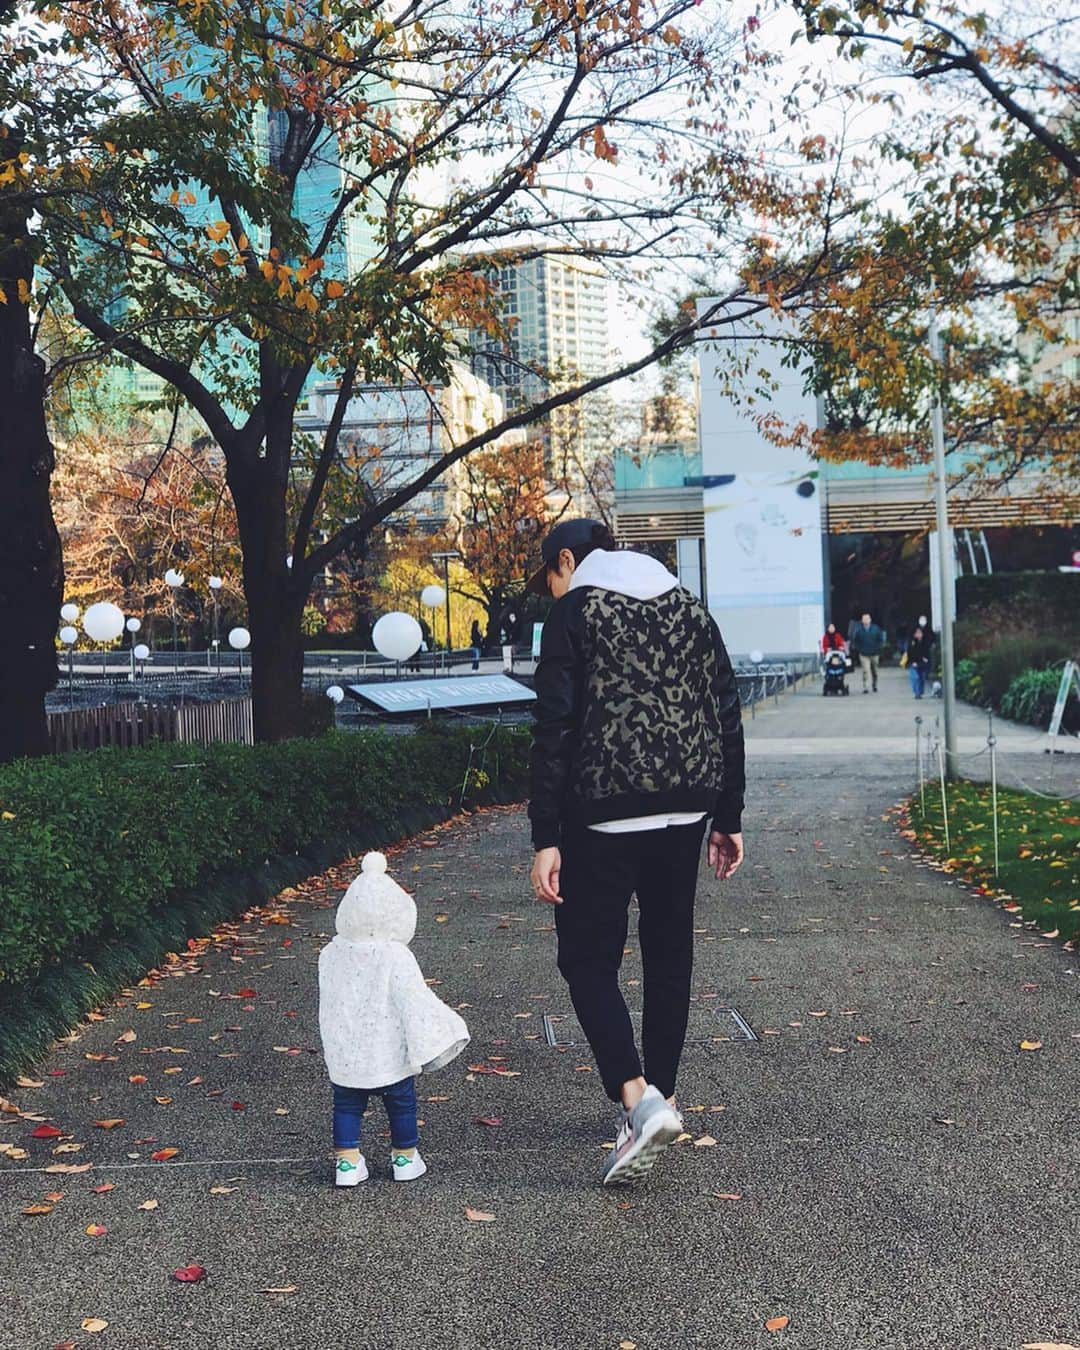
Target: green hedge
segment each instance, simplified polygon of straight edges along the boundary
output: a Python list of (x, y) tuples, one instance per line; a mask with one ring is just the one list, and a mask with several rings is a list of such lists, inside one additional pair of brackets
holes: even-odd
[[(377, 732), (341, 733), (271, 745), (194, 747), (171, 744), (132, 750), (101, 750), (0, 765), (0, 1077), (12, 1068), (11, 1029), (50, 983), (49, 1005), (64, 1004), (68, 1027), (73, 1013), (69, 976), (89, 965), (115, 967), (114, 989), (134, 978), (129, 952), (136, 949), (143, 970), (179, 940), (247, 907), (269, 893), (351, 849), (376, 846), (450, 815), (463, 801), (512, 800), (524, 794), (528, 738), (508, 730), (447, 729), (436, 723), (406, 737)], [(85, 997), (104, 998), (100, 978), (92, 982)]]
[[(1011, 681), (1000, 703), (1000, 710), (1003, 716), (1019, 722), (1047, 728), (1051, 720), (1062, 678), (1062, 666), (1041, 670), (1025, 670)], [(1062, 718), (1063, 729), (1068, 732), (1080, 731), (1080, 713), (1076, 698), (1070, 693)]]

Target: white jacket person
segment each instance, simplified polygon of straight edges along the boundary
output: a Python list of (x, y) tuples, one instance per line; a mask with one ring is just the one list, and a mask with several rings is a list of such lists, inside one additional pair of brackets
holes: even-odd
[(409, 944), (416, 930), (417, 912), (413, 899), (387, 875), (385, 855), (373, 851), (364, 857), (360, 875), (353, 881), (337, 909), (335, 938), (319, 953), (319, 1019), (324, 1055), (331, 1082), (346, 1087), (377, 1089), (443, 1066), (459, 1054), (471, 1038), (463, 1019), (439, 999), (427, 985)]

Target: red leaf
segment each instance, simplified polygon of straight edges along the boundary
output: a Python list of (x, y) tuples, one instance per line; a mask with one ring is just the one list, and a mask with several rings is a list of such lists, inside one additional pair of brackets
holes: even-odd
[(167, 1147), (156, 1151), (151, 1154), (152, 1161), (160, 1162), (167, 1161), (179, 1154), (180, 1149), (175, 1147)]
[(500, 1127), (503, 1123), (503, 1119), (496, 1116), (479, 1116), (474, 1119), (474, 1123), (480, 1125), (490, 1127)]
[(64, 1131), (51, 1125), (43, 1124), (36, 1127), (31, 1133), (31, 1137), (41, 1139), (48, 1139), (60, 1137)]
[(246, 1109), (245, 1104), (235, 1100), (232, 1104), (232, 1109), (235, 1111), (242, 1111)]
[(198, 1282), (204, 1279), (207, 1273), (204, 1267), (197, 1264), (191, 1264), (187, 1266), (173, 1270), (173, 1278), (180, 1282)]
[(235, 997), (249, 999), (257, 997), (257, 991), (252, 988), (245, 987), (238, 990)]

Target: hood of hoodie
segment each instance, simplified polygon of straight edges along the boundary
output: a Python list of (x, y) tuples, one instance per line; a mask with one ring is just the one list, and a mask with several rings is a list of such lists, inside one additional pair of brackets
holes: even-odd
[(660, 562), (647, 554), (630, 551), (610, 551), (596, 549), (586, 557), (574, 571), (570, 584), (570, 589), (590, 586), (616, 592), (641, 600), (653, 599), (670, 591), (679, 585), (678, 579)]

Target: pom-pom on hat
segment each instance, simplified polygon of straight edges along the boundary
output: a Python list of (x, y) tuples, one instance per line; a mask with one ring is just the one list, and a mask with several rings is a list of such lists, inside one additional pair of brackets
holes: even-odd
[(363, 858), (360, 873), (350, 885), (337, 910), (336, 931), (343, 938), (353, 941), (397, 941), (408, 945), (415, 933), (417, 914), (415, 904), (411, 896), (388, 875), (386, 857), (382, 852), (372, 851)]

